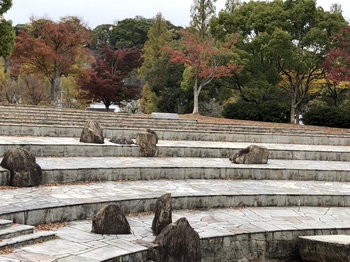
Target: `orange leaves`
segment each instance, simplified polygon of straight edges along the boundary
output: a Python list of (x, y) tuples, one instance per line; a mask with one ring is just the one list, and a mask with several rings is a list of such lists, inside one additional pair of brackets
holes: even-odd
[(76, 23), (72, 23), (68, 20), (57, 23), (47, 20), (37, 20), (32, 22), (29, 26), (27, 32), (21, 30), (16, 38), (13, 53), (11, 57), (14, 61), (23, 65), (29, 65), (32, 71), (34, 71), (48, 75), (55, 70), (59, 73), (68, 73), (71, 67), (82, 59), (86, 57), (83, 45), (86, 44), (89, 38), (89, 33), (87, 29)]
[(231, 75), (233, 70), (237, 69), (237, 66), (229, 62), (231, 51), (230, 49), (237, 39), (233, 37), (229, 39), (230, 40), (219, 47), (216, 46), (215, 39), (208, 37), (202, 37), (198, 34), (187, 31), (183, 31), (184, 38), (183, 43), (184, 49), (180, 50), (168, 47), (164, 47), (164, 50), (170, 54), (171, 62), (176, 63), (182, 63), (193, 68), (194, 70), (193, 75), (202, 79), (213, 78), (218, 78), (222, 76), (227, 76)]

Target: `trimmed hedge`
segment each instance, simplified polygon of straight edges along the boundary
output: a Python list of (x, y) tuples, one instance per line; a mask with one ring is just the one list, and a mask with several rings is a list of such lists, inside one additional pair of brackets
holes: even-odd
[(318, 106), (310, 108), (307, 112), (302, 115), (302, 120), (304, 124), (309, 125), (323, 126), (343, 128), (350, 128), (350, 108), (346, 108), (326, 106)]
[(247, 120), (259, 121), (270, 122), (276, 122), (285, 123), (289, 122), (290, 116), (290, 109), (288, 105), (283, 103), (278, 102), (274, 102), (268, 101), (270, 102), (266, 102), (259, 104), (253, 104), (244, 102), (230, 103), (225, 105), (222, 114), (225, 118)]

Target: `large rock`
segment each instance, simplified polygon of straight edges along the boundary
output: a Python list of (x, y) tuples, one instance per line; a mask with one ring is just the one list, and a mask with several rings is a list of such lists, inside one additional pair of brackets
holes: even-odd
[(104, 144), (103, 130), (102, 129), (98, 121), (88, 121), (85, 125), (82, 131), (80, 138), (80, 142), (89, 143)]
[(230, 158), (230, 159), (233, 163), (240, 164), (267, 164), (268, 160), (268, 157), (269, 153), (267, 148), (262, 146), (250, 145), (250, 146), (246, 148), (241, 150), (237, 153), (233, 154)]
[(92, 232), (100, 234), (130, 234), (130, 226), (124, 214), (121, 209), (116, 205), (112, 204), (106, 206), (99, 210), (97, 214), (94, 217), (92, 221)]
[(22, 187), (37, 186), (41, 183), (42, 177), (41, 167), (36, 163), (35, 156), (24, 148), (14, 148), (5, 152), (1, 165), (4, 168), (10, 170), (10, 185), (18, 187)]
[(162, 231), (155, 239), (154, 243), (158, 245), (155, 251), (153, 261), (160, 262), (201, 262), (201, 256), (200, 239), (198, 234), (190, 225), (186, 218), (181, 218), (173, 224), (170, 224), (165, 228)]
[(136, 144), (140, 146), (140, 156), (145, 157), (152, 157), (156, 155), (157, 149), (158, 138), (156, 133), (153, 130), (147, 129), (144, 132), (137, 134), (136, 139)]
[(170, 194), (165, 194), (160, 197), (157, 201), (156, 203), (155, 216), (152, 223), (152, 230), (154, 234), (155, 235), (159, 235), (160, 232), (167, 226), (172, 223), (172, 211), (171, 194), (169, 193)]
[(120, 144), (134, 144), (134, 141), (130, 139), (124, 137), (118, 136), (113, 136), (110, 140), (111, 143)]

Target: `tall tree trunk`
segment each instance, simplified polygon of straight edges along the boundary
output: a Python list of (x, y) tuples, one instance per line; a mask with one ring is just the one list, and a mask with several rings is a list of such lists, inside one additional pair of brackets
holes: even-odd
[(198, 80), (196, 76), (195, 83), (193, 89), (194, 96), (193, 107), (193, 113), (191, 114), (197, 114), (199, 113), (198, 108), (198, 101), (199, 95)]
[(295, 118), (296, 110), (296, 106), (293, 104), (292, 103), (291, 110), (290, 119), (290, 123), (295, 124)]

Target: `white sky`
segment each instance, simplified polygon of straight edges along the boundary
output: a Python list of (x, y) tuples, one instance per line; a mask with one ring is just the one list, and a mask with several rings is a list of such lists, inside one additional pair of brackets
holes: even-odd
[[(147, 18), (152, 18), (160, 11), (163, 17), (178, 26), (188, 26), (190, 19), (190, 8), (194, 0), (99, 0), (12, 0), (13, 4), (12, 8), (3, 16), (13, 21), (13, 25), (22, 24), (29, 22), (31, 16), (38, 18), (45, 17), (58, 22), (60, 17), (69, 16), (77, 16), (90, 26), (92, 29), (101, 24), (110, 24), (128, 18), (133, 18), (138, 15)], [(350, 18), (350, 0), (317, 0), (318, 6), (322, 6), (327, 11), (332, 3), (339, 3), (342, 7), (344, 16), (348, 21)], [(223, 9), (225, 4), (225, 0), (218, 0), (216, 3), (217, 11)]]

